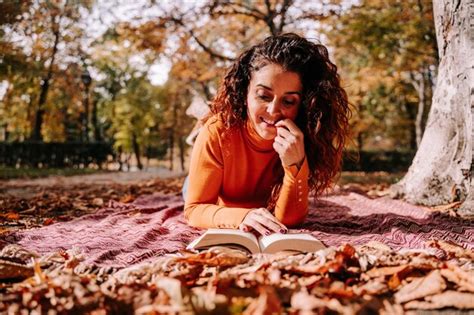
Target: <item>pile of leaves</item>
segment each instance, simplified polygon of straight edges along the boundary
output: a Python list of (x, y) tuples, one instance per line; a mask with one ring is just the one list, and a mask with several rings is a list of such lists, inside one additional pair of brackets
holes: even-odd
[(317, 313), (340, 314), (369, 313), (401, 314), (408, 310), (442, 310), (449, 312), (455, 309), (474, 310), (474, 253), (456, 245), (433, 241), (431, 252), (437, 252), (437, 256), (431, 255), (430, 250), (395, 252), (380, 244), (369, 244), (355, 248), (349, 245), (303, 254), (288, 253), (249, 255), (242, 251), (223, 247), (215, 247), (199, 253), (184, 252), (158, 257), (154, 260), (119, 270), (83, 266), (81, 254), (72, 250), (41, 257), (11, 245), (0, 252), (0, 274), (4, 278), (0, 290), (0, 312), (19, 313), (25, 310), (41, 312), (106, 314), (111, 313), (161, 314), (163, 313), (198, 314), (214, 313), (219, 314), (308, 314)]
[(161, 192), (167, 194), (179, 194), (182, 188), (183, 178), (173, 178), (171, 179), (160, 179), (145, 181), (134, 184), (123, 184), (113, 183), (99, 184), (61, 185), (30, 187), (21, 187), (29, 193), (22, 196), (10, 194), (0, 194), (0, 234), (11, 231), (49, 225), (59, 221), (68, 221), (80, 216), (93, 213), (98, 209), (106, 206), (109, 201), (113, 200), (127, 203), (132, 202), (139, 196)]

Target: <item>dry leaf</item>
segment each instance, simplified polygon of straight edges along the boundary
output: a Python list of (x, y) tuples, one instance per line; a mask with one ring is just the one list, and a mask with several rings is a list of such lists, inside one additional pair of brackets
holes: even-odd
[(403, 266), (378, 267), (374, 268), (373, 268), (366, 272), (365, 274), (371, 278), (376, 278), (384, 276), (390, 276), (395, 274), (403, 270), (408, 267), (401, 265)]
[(177, 258), (177, 261), (184, 262), (192, 264), (201, 264), (213, 266), (228, 267), (246, 263), (249, 259), (246, 253), (240, 250), (233, 249), (221, 246), (216, 246), (197, 254), (190, 254), (182, 258)]
[(12, 279), (23, 279), (28, 278), (34, 275), (34, 271), (31, 267), (21, 264), (3, 259), (0, 259), (0, 278), (1, 280)]
[(466, 293), (454, 291), (447, 291), (442, 293), (426, 297), (426, 301), (411, 301), (404, 305), (404, 309), (440, 309), (448, 307), (453, 307), (459, 309), (474, 309), (474, 294), (470, 293)]
[(430, 207), (428, 208), (434, 211), (438, 211), (443, 212), (447, 210), (458, 208), (462, 203), (463, 202), (457, 201), (452, 203), (444, 205), (439, 205), (434, 207)]
[(18, 213), (14, 212), (9, 212), (5, 214), (4, 213), (3, 217), (8, 220), (13, 221), (18, 220), (20, 219), (20, 215)]
[(453, 256), (459, 258), (463, 257), (468, 258), (472, 260), (474, 260), (474, 253), (472, 250), (466, 249), (459, 245), (452, 242), (440, 240), (432, 240), (428, 242), (428, 246), (440, 249), (444, 251), (451, 256)]
[(129, 203), (135, 200), (135, 197), (132, 195), (126, 195), (120, 199), (120, 202), (127, 203)]
[(43, 225), (48, 226), (46, 225), (50, 225), (56, 222), (55, 221), (55, 220), (51, 218), (47, 218), (43, 221)]
[(425, 297), (426, 296), (440, 293), (446, 288), (446, 284), (444, 279), (442, 278), (439, 270), (434, 270), (425, 277), (420, 278), (416, 278), (411, 282), (402, 287), (394, 296), (396, 303), (403, 303)]
[(259, 286), (258, 289), (259, 296), (251, 303), (243, 313), (245, 315), (264, 315), (281, 314), (283, 310), (281, 304), (280, 299), (272, 286)]

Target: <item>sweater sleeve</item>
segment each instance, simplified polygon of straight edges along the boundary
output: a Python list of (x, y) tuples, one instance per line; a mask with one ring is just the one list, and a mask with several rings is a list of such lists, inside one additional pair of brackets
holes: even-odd
[(295, 166), (284, 167), (284, 173), (283, 183), (281, 188), (279, 197), (276, 203), (275, 212), (275, 216), (279, 221), (288, 226), (293, 226), (303, 222), (308, 212), (308, 200), (309, 188), (308, 184), (309, 172), (309, 168), (306, 157), (300, 169)]
[(226, 207), (217, 205), (219, 193), (221, 189), (223, 178), (223, 159), (221, 142), (217, 131), (212, 121), (204, 126), (200, 132), (193, 147), (189, 172), (189, 183), (184, 210), (184, 215), (189, 225), (196, 227), (207, 228), (237, 228), (251, 209), (246, 208)]

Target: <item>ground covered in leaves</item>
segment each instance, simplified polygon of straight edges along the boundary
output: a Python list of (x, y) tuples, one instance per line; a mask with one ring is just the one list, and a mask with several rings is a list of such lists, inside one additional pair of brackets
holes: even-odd
[(433, 250), (443, 254), (441, 258), (431, 255), (429, 251), (406, 251), (395, 253), (381, 244), (369, 244), (355, 248), (349, 245), (303, 254), (284, 253), (269, 255), (262, 254), (250, 256), (241, 251), (222, 247), (215, 247), (200, 253), (183, 252), (157, 258), (152, 262), (144, 263), (117, 271), (89, 268), (81, 264), (82, 256), (73, 250), (41, 257), (10, 244), (0, 252), (0, 273), (4, 279), (0, 288), (0, 312), (15, 314), (34, 310), (38, 313), (113, 314), (242, 314), (401, 314), (417, 310), (444, 310), (445, 314), (457, 310), (474, 310), (474, 278), (473, 253), (455, 245), (441, 242), (432, 242)]
[[(432, 241), (430, 250), (419, 251), (407, 250), (396, 253), (382, 244), (369, 244), (355, 248), (348, 244), (337, 248), (330, 248), (314, 253), (300, 254), (284, 253), (273, 255), (249, 255), (238, 250), (216, 247), (200, 253), (182, 252), (157, 258), (153, 261), (118, 270), (84, 265), (81, 253), (76, 249), (40, 256), (11, 244), (0, 250), (0, 313), (97, 314), (209, 314), (314, 314), (398, 314), (431, 310), (448, 314), (453, 312), (474, 313), (474, 253), (453, 244)], [(38, 185), (24, 186), (21, 195), (0, 187), (0, 234), (69, 220), (95, 211), (113, 200), (129, 203), (141, 195), (159, 192), (179, 194), (183, 181), (181, 177), (172, 179), (157, 179), (131, 183), (76, 183), (68, 185), (54, 185), (46, 187)], [(354, 182), (350, 183), (342, 181), (335, 191), (353, 191), (374, 197), (387, 195), (388, 182)], [(456, 215), (457, 203), (433, 210)]]
[(29, 184), (23, 185), (21, 193), (16, 193), (17, 188), (0, 188), (0, 234), (22, 229), (27, 229), (51, 224), (62, 221), (68, 221), (80, 216), (92, 213), (112, 200), (128, 203), (133, 201), (139, 196), (158, 192), (167, 193), (180, 193), (184, 178), (156, 179), (131, 183), (117, 183), (113, 182), (96, 184), (87, 182), (68, 185), (57, 185), (45, 186)]

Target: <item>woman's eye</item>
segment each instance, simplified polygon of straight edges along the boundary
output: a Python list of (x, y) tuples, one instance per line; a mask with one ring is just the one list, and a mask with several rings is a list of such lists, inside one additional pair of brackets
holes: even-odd
[(272, 97), (265, 95), (257, 95), (258, 99), (265, 101), (266, 101), (270, 102), (272, 99)]
[(293, 106), (296, 102), (293, 100), (284, 100), (283, 103), (284, 106), (289, 107)]

